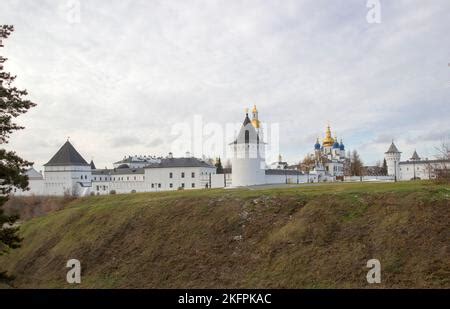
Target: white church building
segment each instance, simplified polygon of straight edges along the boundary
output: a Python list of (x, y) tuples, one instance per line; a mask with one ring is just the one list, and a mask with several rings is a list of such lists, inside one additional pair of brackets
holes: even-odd
[(323, 139), (321, 144), (318, 137), (314, 146), (314, 153), (313, 157), (315, 165), (313, 173), (317, 173), (318, 181), (328, 181), (343, 180), (344, 174), (345, 151), (345, 147), (341, 139), (339, 144), (337, 137), (332, 137), (330, 126), (328, 124), (325, 134), (325, 138)]

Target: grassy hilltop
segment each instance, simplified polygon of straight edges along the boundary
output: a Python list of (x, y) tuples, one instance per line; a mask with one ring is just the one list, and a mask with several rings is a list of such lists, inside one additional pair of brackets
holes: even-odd
[(22, 247), (0, 258), (0, 266), (16, 277), (12, 285), (18, 287), (73, 287), (66, 283), (66, 261), (72, 258), (80, 260), (82, 267), (82, 283), (76, 287), (90, 288), (321, 288), (375, 287), (366, 282), (366, 261), (375, 258), (380, 260), (382, 269), (382, 283), (376, 287), (398, 287), (450, 288), (449, 240), (450, 236), (450, 187), (426, 182), (376, 183), (328, 184), (277, 189), (249, 190), (206, 190), (133, 194), (89, 197), (72, 201), (64, 209), (24, 222), (20, 230), (24, 239)]

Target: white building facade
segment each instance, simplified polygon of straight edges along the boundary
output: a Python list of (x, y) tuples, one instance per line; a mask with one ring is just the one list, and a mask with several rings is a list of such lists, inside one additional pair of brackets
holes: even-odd
[(216, 174), (216, 167), (209, 164), (202, 160), (193, 157), (183, 158), (175, 158), (170, 155), (166, 158), (161, 158), (156, 162), (152, 163), (140, 168), (131, 168), (126, 165), (122, 164), (117, 168), (111, 169), (97, 169), (92, 171), (93, 178), (91, 192), (98, 194), (149, 192), (211, 188), (211, 177)]
[(439, 171), (450, 170), (450, 160), (445, 159), (435, 160), (429, 160), (428, 158), (422, 159), (415, 150), (410, 159), (401, 162), (401, 153), (393, 142), (392, 142), (388, 150), (385, 154), (388, 170), (388, 175), (399, 181), (405, 181), (419, 179), (434, 179)]
[(25, 173), (25, 174), (28, 178), (29, 186), (29, 190), (25, 191), (15, 188), (13, 191), (13, 195), (21, 196), (34, 195), (42, 195), (42, 192), (44, 192), (44, 178), (41, 171), (40, 173), (33, 168), (29, 168)]
[(146, 192), (167, 191), (185, 189), (199, 189), (211, 187), (211, 178), (216, 172), (216, 167), (200, 159), (192, 157), (175, 158), (170, 154), (165, 158), (147, 157), (143, 159), (135, 156), (126, 158), (127, 162), (120, 161), (115, 163), (113, 169), (97, 169), (92, 161), (89, 165), (68, 140), (44, 166), (44, 176), (33, 169), (29, 169), (26, 173), (29, 178), (29, 191), (16, 190), (13, 195), (38, 195), (61, 196), (65, 195), (78, 196)]

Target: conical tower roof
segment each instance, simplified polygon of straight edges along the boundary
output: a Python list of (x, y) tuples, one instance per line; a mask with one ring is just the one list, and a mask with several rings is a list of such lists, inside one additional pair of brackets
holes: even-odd
[(90, 166), (84, 159), (77, 151), (69, 141), (67, 141), (50, 160), (50, 161), (43, 165), (46, 166), (69, 166), (73, 165), (80, 166)]
[(386, 153), (386, 154), (389, 153), (400, 153), (400, 152), (395, 145), (393, 141), (392, 142), (389, 148)]
[(417, 153), (415, 149), (414, 152), (411, 158), (411, 160), (415, 160), (416, 161), (420, 160), (420, 158)]

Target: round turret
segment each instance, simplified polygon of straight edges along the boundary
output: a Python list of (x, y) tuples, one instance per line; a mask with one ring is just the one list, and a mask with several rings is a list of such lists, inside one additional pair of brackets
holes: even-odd
[(398, 150), (393, 141), (392, 142), (387, 152), (385, 152), (385, 157), (387, 165), (388, 171), (387, 171), (389, 176), (394, 176), (397, 181), (400, 177), (400, 170), (399, 165), (401, 157), (401, 152)]
[(255, 185), (264, 184), (265, 182), (265, 157), (264, 142), (261, 140), (257, 130), (253, 125), (247, 113), (242, 126), (236, 139), (231, 145), (233, 153), (232, 164), (232, 184), (234, 187)]

